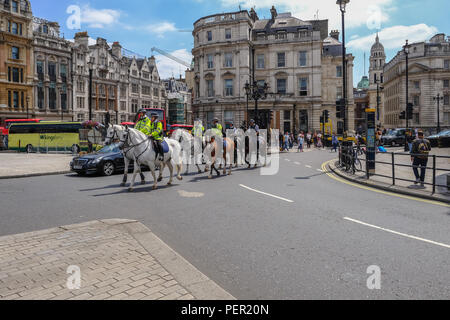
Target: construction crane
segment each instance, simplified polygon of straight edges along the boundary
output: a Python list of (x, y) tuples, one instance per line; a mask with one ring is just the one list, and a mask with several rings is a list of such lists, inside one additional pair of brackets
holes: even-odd
[(154, 47), (151, 49), (152, 53), (155, 51), (178, 63), (188, 68), (191, 68), (191, 64), (188, 63), (170, 54), (163, 50), (159, 49), (155, 47)]

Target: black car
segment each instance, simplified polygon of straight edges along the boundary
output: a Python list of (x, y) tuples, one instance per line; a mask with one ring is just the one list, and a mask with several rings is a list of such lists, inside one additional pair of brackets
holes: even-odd
[[(71, 171), (75, 172), (81, 175), (88, 174), (99, 174), (107, 176), (111, 176), (115, 173), (124, 173), (124, 158), (118, 144), (111, 144), (94, 153), (76, 157), (73, 160), (70, 164)], [(132, 161), (129, 167), (130, 171), (134, 169), (134, 163)], [(148, 168), (142, 167), (143, 170)]]
[(385, 146), (393, 146), (391, 147), (399, 146), (403, 146), (405, 145), (405, 141), (406, 129), (395, 129), (387, 132), (386, 134), (382, 136), (381, 141), (382, 145)]
[(436, 147), (442, 147), (440, 148), (450, 147), (450, 130), (445, 130), (435, 135), (430, 136), (425, 139), (428, 139), (430, 141), (431, 145), (431, 147), (435, 148)]

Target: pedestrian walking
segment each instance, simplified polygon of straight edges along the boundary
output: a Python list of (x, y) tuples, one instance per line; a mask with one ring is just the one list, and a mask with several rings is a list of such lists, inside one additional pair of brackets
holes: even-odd
[(298, 151), (296, 152), (304, 152), (303, 148), (304, 144), (304, 138), (303, 134), (299, 134), (298, 139)]
[(339, 146), (339, 141), (337, 136), (335, 135), (337, 134), (333, 134), (332, 137), (332, 148), (337, 154), (337, 149)]
[(289, 151), (289, 141), (290, 137), (288, 132), (286, 132), (284, 136), (284, 146), (283, 151)]
[[(429, 154), (431, 150), (431, 145), (429, 140), (424, 139), (424, 135), (423, 131), (419, 130), (418, 133), (418, 139), (414, 140), (412, 144), (411, 153), (411, 158), (413, 165), (413, 171), (415, 175), (416, 179), (415, 184), (419, 184), (420, 183), (423, 188), (424, 184)], [(419, 167), (421, 171), (419, 176)]]

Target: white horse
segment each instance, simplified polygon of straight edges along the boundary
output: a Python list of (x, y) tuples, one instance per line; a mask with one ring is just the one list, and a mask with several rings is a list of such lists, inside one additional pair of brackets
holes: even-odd
[[(141, 173), (141, 165), (146, 165), (150, 168), (154, 181), (153, 189), (156, 190), (158, 182), (162, 181), (162, 174), (165, 167), (167, 166), (170, 171), (170, 178), (168, 185), (172, 184), (173, 180), (174, 164), (177, 169), (177, 179), (182, 180), (183, 179), (181, 175), (183, 158), (181, 145), (176, 141), (171, 139), (164, 139), (169, 148), (168, 152), (164, 154), (164, 160), (160, 161), (154, 149), (153, 141), (143, 133), (137, 130), (116, 125), (108, 127), (105, 143), (109, 143), (118, 137), (123, 147), (124, 153), (126, 149), (128, 157), (123, 157), (126, 159), (129, 157), (135, 161), (133, 176), (129, 189), (130, 193), (134, 190), (134, 186), (137, 173)], [(160, 167), (160, 172), (158, 180), (155, 173), (158, 164)]]
[[(204, 136), (201, 137), (201, 145), (198, 143), (194, 143), (195, 139), (187, 130), (183, 129), (177, 129), (172, 135), (173, 139), (177, 141), (181, 144), (183, 151), (183, 159), (186, 160), (186, 164), (187, 168), (186, 173), (189, 173), (189, 164), (188, 160), (192, 158), (193, 159), (193, 163), (197, 168), (199, 173), (203, 172), (200, 167), (200, 164), (203, 164), (204, 157), (203, 151), (206, 146), (206, 140)], [(205, 174), (209, 169), (210, 166), (206, 165), (204, 170)]]
[[(259, 162), (264, 168), (267, 164), (267, 142), (265, 137), (258, 135), (257, 137), (257, 141), (251, 148), (250, 143), (251, 138), (247, 136), (244, 140), (244, 142), (240, 141), (240, 143), (244, 143), (245, 149), (245, 161), (248, 165), (248, 168), (250, 168), (252, 163), (254, 163), (254, 167), (256, 168)], [(264, 163), (260, 158), (264, 158)], [(257, 134), (254, 131), (253, 134)], [(259, 149), (257, 143), (259, 144)], [(249, 129), (252, 130), (254, 129)]]

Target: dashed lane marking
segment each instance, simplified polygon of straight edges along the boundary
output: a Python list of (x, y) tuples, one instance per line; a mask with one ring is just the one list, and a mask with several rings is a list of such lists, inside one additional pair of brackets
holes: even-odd
[(369, 227), (387, 232), (412, 239), (424, 242), (443, 247), (450, 249), (450, 245), (445, 244), (443, 243), (437, 242), (423, 238), (422, 238), (404, 233), (399, 232), (370, 224), (361, 221), (346, 217), (344, 217), (344, 220), (363, 225)]
[(254, 189), (244, 185), (240, 184), (240, 188), (241, 187), (251, 191), (261, 194), (275, 198), (289, 203), (293, 203), (294, 201), (284, 198), (271, 194)]
[(311, 169), (313, 167), (309, 165), (306, 165), (304, 166)]
[(331, 160), (322, 164), (322, 170), (331, 178), (339, 182), (356, 187), (362, 189), (378, 193), (405, 199), (417, 201), (435, 205), (446, 207), (450, 207), (450, 205), (437, 201), (429, 200), (411, 196), (386, 191), (366, 186), (351, 182), (336, 176), (326, 168), (327, 164), (328, 164), (336, 160)]
[(293, 164), (300, 165), (302, 164), (298, 162), (294, 162), (295, 163)]

